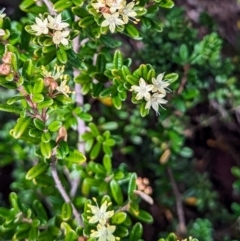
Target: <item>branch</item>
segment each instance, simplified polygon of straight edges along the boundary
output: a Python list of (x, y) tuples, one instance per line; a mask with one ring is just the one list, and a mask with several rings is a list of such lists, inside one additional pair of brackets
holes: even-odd
[[(76, 101), (77, 106), (83, 106), (84, 102), (84, 100), (83, 96), (81, 92), (81, 85), (80, 85), (76, 83), (75, 85)], [(71, 185), (70, 197), (74, 197), (77, 191), (80, 181), (80, 177), (76, 177), (72, 180)], [(80, 137), (85, 131), (86, 127), (84, 121), (78, 117), (77, 118), (77, 128), (78, 136)], [(73, 50), (77, 53), (79, 52), (80, 46), (80, 40), (79, 36), (74, 39), (73, 40)], [(84, 154), (85, 150), (85, 148), (84, 143), (79, 140), (78, 145), (78, 150)], [(73, 73), (74, 78), (80, 74), (80, 72), (79, 70), (74, 68)], [(77, 16), (76, 18), (75, 16), (75, 20), (78, 20)]]
[(189, 66), (188, 64), (183, 67), (184, 70), (183, 75), (182, 77), (180, 86), (178, 90), (177, 89), (177, 94), (181, 94), (184, 89), (185, 86), (187, 82), (187, 75), (190, 68), (190, 64)]
[(53, 6), (51, 2), (52, 1), (46, 0), (42, 0), (47, 7), (49, 12), (51, 15), (55, 15), (56, 14), (54, 10), (53, 11)]
[(56, 166), (56, 161), (55, 157), (52, 157), (52, 161), (50, 167), (51, 167), (51, 171), (56, 187), (64, 200), (66, 202), (70, 203), (72, 207), (73, 213), (74, 216), (76, 220), (79, 225), (79, 226), (83, 227), (83, 222), (81, 217), (76, 208), (70, 199), (64, 187), (63, 186), (61, 181), (58, 175), (57, 169)]
[(178, 224), (179, 231), (181, 235), (185, 235), (186, 233), (186, 226), (184, 213), (183, 209), (182, 198), (177, 186), (176, 182), (173, 175), (172, 170), (168, 167), (167, 169), (170, 180), (176, 200), (177, 216), (178, 214), (179, 226)]

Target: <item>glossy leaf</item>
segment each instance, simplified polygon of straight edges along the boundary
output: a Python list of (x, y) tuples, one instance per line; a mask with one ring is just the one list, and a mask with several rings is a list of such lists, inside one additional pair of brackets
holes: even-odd
[(132, 228), (130, 235), (129, 241), (138, 241), (142, 236), (143, 231), (143, 227), (141, 223), (139, 222), (137, 222), (137, 224), (136, 222)]
[(61, 215), (64, 221), (65, 221), (69, 220), (72, 216), (72, 207), (71, 203), (67, 203), (65, 202), (62, 206)]
[(49, 166), (49, 165), (43, 162), (39, 162), (36, 166), (33, 167), (27, 172), (26, 177), (27, 180), (31, 180), (36, 177), (40, 175), (41, 174), (46, 172)]
[(122, 205), (123, 201), (123, 196), (122, 191), (120, 186), (115, 180), (111, 180), (110, 185), (111, 192), (113, 197), (115, 201), (118, 205)]
[(25, 130), (27, 129), (31, 122), (31, 118), (27, 117), (20, 117), (17, 121), (17, 123), (13, 129), (11, 133), (13, 137), (17, 139), (21, 137)]

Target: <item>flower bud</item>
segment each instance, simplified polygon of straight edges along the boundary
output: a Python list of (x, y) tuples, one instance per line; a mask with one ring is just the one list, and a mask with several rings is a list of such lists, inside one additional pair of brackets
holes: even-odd
[(55, 81), (51, 81), (49, 85), (50, 89), (53, 91), (58, 87), (58, 83)]
[(12, 62), (12, 53), (10, 52), (8, 52), (4, 54), (2, 59), (3, 63), (7, 64), (11, 64)]
[(9, 65), (5, 64), (1, 64), (0, 67), (0, 75), (8, 75), (11, 71), (11, 69)]

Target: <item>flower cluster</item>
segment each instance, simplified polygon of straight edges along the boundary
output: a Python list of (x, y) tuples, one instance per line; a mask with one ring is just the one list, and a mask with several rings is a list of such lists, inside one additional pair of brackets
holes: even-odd
[(91, 224), (97, 224), (97, 230), (91, 230), (90, 238), (98, 238), (98, 241), (114, 241), (118, 239), (113, 234), (116, 228), (116, 226), (108, 224), (108, 220), (114, 215), (114, 211), (107, 211), (107, 209), (111, 204), (110, 202), (104, 201), (104, 202), (99, 209), (97, 202), (95, 198), (94, 200), (97, 206), (89, 204), (88, 207), (91, 209), (86, 212), (93, 214), (93, 215), (88, 217), (90, 225)]
[(92, 3), (92, 5), (97, 11), (102, 13), (104, 20), (101, 24), (102, 27), (106, 27), (109, 26), (110, 31), (113, 33), (115, 30), (116, 26), (118, 26), (126, 24), (131, 20), (132, 22), (137, 23), (138, 19), (136, 19), (137, 14), (134, 10), (135, 2), (133, 1), (129, 3), (126, 2), (126, 0), (97, 0), (97, 2)]
[[(71, 89), (70, 88), (67, 84), (67, 82), (68, 76), (63, 74), (64, 72), (65, 66), (59, 66), (55, 65), (54, 68), (53, 72), (49, 72), (43, 65), (42, 68), (42, 74), (44, 77), (44, 82), (45, 86), (49, 87), (49, 92), (51, 96), (55, 96), (57, 94), (63, 94), (67, 97), (69, 96), (67, 95), (73, 92), (69, 90)], [(60, 85), (58, 84), (58, 80), (62, 81), (61, 82)]]
[(68, 23), (62, 22), (62, 18), (61, 13), (54, 17), (53, 17), (49, 15), (45, 18), (40, 13), (39, 17), (36, 17), (35, 22), (35, 24), (31, 25), (31, 29), (34, 31), (36, 36), (46, 35), (51, 36), (53, 43), (57, 45), (61, 44), (65, 46), (69, 45), (69, 41), (67, 37), (69, 36), (70, 31), (66, 30), (66, 29), (69, 25)]
[(157, 78), (152, 78), (152, 84), (147, 84), (146, 81), (142, 78), (140, 78), (139, 83), (139, 85), (132, 85), (130, 91), (136, 92), (136, 100), (140, 100), (143, 99), (147, 102), (145, 106), (145, 109), (150, 109), (151, 107), (155, 110), (158, 115), (159, 111), (158, 110), (160, 105), (163, 109), (162, 104), (167, 104), (167, 100), (163, 99), (170, 90), (168, 87), (171, 84), (167, 81), (163, 80), (164, 73), (157, 75)]

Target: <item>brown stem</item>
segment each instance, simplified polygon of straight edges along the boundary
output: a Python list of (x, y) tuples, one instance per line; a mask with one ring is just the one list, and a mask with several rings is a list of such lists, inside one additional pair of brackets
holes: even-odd
[(183, 69), (184, 70), (180, 85), (179, 89), (177, 90), (177, 94), (181, 94), (184, 89), (185, 86), (187, 82), (187, 76), (190, 68), (190, 64), (189, 66), (188, 64), (184, 66)]
[[(75, 85), (76, 101), (77, 106), (83, 106), (84, 102), (84, 100), (83, 96), (81, 92), (81, 85), (80, 85), (76, 83)], [(80, 182), (80, 178), (79, 176), (72, 179), (71, 183), (71, 187), (70, 196), (73, 197), (75, 196)], [(77, 118), (77, 130), (79, 138), (84, 132), (85, 132), (86, 128), (84, 121), (78, 117)], [(80, 39), (78, 35), (73, 41), (73, 50), (77, 53), (79, 52), (80, 46)], [(85, 148), (84, 143), (79, 140), (78, 146), (78, 150), (83, 153), (85, 152)], [(80, 71), (79, 70), (74, 68), (73, 71), (73, 76), (75, 77), (79, 75), (80, 73)], [(78, 19), (76, 16), (75, 18), (76, 22)]]
[(184, 236), (186, 233), (186, 228), (185, 217), (183, 209), (182, 198), (175, 180), (171, 169), (168, 167), (167, 169), (170, 180), (170, 182), (172, 186), (174, 195), (176, 199), (176, 204), (177, 212), (179, 223), (178, 227), (179, 231), (180, 234)]
[(52, 3), (48, 0), (42, 0), (45, 4), (47, 6), (48, 10), (51, 15), (55, 15), (56, 14), (54, 10), (53, 9)]
[(76, 220), (79, 225), (79, 226), (83, 227), (83, 222), (81, 216), (78, 212), (76, 208), (70, 199), (70, 198), (62, 184), (62, 183), (58, 175), (57, 169), (56, 166), (56, 159), (53, 155), (52, 158), (51, 167), (51, 171), (56, 187), (61, 195), (64, 201), (71, 204), (73, 212), (73, 214)]

